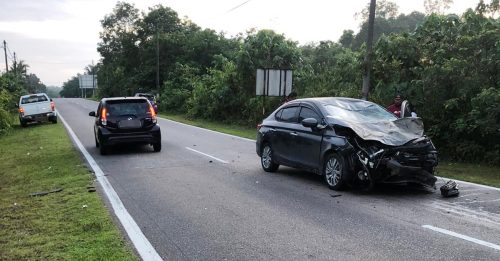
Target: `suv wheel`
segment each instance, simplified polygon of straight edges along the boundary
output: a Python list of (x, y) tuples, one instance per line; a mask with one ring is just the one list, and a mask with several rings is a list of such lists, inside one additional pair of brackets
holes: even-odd
[(344, 160), (341, 156), (335, 153), (332, 153), (325, 156), (324, 164), (323, 169), (323, 175), (327, 184), (330, 189), (336, 190), (340, 190), (344, 187), (347, 176), (345, 167)]
[(263, 148), (262, 150), (261, 157), (261, 164), (263, 168), (266, 172), (276, 172), (279, 167), (279, 164), (275, 163), (273, 157), (273, 151), (270, 145), (266, 143)]
[(159, 143), (154, 143), (153, 146), (154, 151), (156, 152), (160, 152), (162, 147), (161, 142), (157, 142)]
[(58, 122), (57, 117), (58, 116), (56, 116), (52, 118), (51, 121), (53, 124), (57, 124), (57, 120)]
[(21, 127), (26, 127), (27, 125), (26, 121), (25, 121), (21, 119), (20, 118), (20, 123)]
[(101, 155), (106, 155), (108, 153), (108, 149), (106, 145), (102, 144), (100, 144), (99, 149)]

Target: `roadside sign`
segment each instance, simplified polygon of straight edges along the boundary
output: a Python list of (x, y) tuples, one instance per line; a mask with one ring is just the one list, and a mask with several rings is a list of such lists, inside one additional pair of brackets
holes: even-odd
[(258, 69), (256, 75), (256, 96), (278, 96), (285, 97), (289, 95), (292, 91), (292, 70), (278, 69)]
[(79, 75), (79, 83), (80, 89), (92, 89), (97, 88), (97, 76), (95, 75)]

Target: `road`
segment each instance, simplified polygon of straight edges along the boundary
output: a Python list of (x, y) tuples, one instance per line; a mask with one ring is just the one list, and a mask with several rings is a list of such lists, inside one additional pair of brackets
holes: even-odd
[(97, 108), (97, 102), (80, 99), (56, 99), (56, 105), (60, 113), (104, 172), (125, 206), (161, 257), (167, 260), (432, 260), (440, 259), (456, 260), (500, 260), (500, 191), (462, 183), (460, 198), (441, 198), (438, 191), (406, 187), (379, 187), (371, 192), (350, 190), (339, 192), (329, 190), (319, 176), (281, 166), (277, 173), (265, 173), (255, 152), (255, 142), (186, 125), (163, 119), (158, 119), (162, 129), (162, 151), (155, 154), (150, 146), (121, 146), (113, 149), (109, 155), (101, 156), (95, 147), (92, 129), (94, 118), (88, 116), (88, 112)]

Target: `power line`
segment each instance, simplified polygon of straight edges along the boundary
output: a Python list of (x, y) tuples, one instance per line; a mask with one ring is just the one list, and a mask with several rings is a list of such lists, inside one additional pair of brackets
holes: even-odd
[(228, 10), (225, 14), (229, 13), (237, 9), (251, 1), (252, 0), (248, 0)]

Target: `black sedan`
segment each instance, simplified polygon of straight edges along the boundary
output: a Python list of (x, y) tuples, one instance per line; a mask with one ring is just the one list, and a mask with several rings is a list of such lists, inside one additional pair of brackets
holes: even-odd
[(398, 118), (384, 108), (372, 102), (356, 99), (327, 97), (329, 98), (313, 98), (294, 100), (279, 107), (260, 124), (256, 144), (256, 150), (261, 159), (262, 168), (268, 172), (275, 172), (282, 165), (303, 169), (323, 176), (330, 189), (339, 190), (350, 184), (359, 184), (370, 186), (376, 183), (414, 183), (434, 187), (436, 181), (434, 170), (438, 163), (436, 149), (429, 138), (424, 135), (421, 118)]
[(153, 107), (146, 98), (140, 97), (122, 97), (118, 98), (105, 98), (101, 100), (98, 106), (97, 112), (93, 111), (88, 115), (95, 117), (94, 134), (96, 147), (99, 147), (101, 155), (107, 154), (109, 146), (125, 143), (151, 144), (155, 152), (161, 151), (161, 134), (160, 127), (157, 123), (157, 117)]

